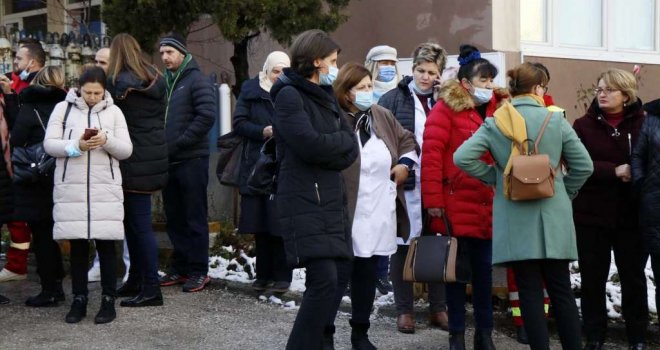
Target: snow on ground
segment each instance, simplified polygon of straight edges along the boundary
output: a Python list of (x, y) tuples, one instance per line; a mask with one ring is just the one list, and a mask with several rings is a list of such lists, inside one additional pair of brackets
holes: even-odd
[[(248, 256), (241, 250), (238, 256), (247, 263), (242, 264), (235, 258), (229, 260), (219, 256), (209, 257), (209, 277), (249, 284), (255, 281), (250, 276), (255, 269), (256, 258)], [(614, 319), (621, 319), (621, 289), (613, 255), (606, 287), (608, 316)], [(648, 296), (648, 304), (650, 313), (657, 314), (657, 306), (655, 300), (655, 287), (653, 274), (649, 260), (646, 266), (645, 272), (647, 280)], [(305, 291), (305, 268), (293, 270), (293, 279), (291, 284), (290, 291), (301, 293)], [(259, 297), (261, 301), (279, 305), (288, 309), (298, 309), (294, 301), (284, 301), (280, 297), (263, 295)], [(394, 297), (392, 293), (385, 295), (377, 293), (373, 314), (377, 315), (380, 307), (394, 304)], [(572, 288), (577, 291), (581, 288), (581, 278), (579, 272), (579, 266), (577, 262), (573, 262), (570, 266)], [(226, 245), (225, 250), (230, 253), (235, 253), (234, 248)], [(416, 305), (422, 307), (428, 304), (422, 300), (419, 300)], [(350, 297), (344, 297), (343, 302), (350, 303)], [(581, 301), (577, 299), (578, 307)]]

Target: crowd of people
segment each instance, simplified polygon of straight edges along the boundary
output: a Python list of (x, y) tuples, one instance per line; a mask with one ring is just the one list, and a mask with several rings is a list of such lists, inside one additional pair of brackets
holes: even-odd
[[(460, 45), (457, 76), (443, 76), (448, 52), (437, 43), (421, 43), (412, 54), (412, 72), (400, 71), (396, 48), (380, 44), (367, 53), (365, 63), (339, 64), (341, 48), (326, 32), (312, 29), (297, 36), (287, 52), (270, 52), (258, 76), (243, 83), (234, 112), (233, 129), (242, 139), (238, 179), (241, 211), (237, 233), (254, 235), (257, 266), (253, 288), (258, 292), (287, 292), (294, 267), (306, 268), (306, 289), (287, 343), (287, 349), (334, 349), (335, 320), (343, 295), (351, 296), (351, 344), (354, 350), (377, 349), (368, 334), (375, 293), (393, 291), (399, 332), (415, 333), (413, 283), (402, 278), (411, 241), (423, 235), (451, 232), (467, 255), (474, 312), (474, 349), (493, 349), (492, 266), (506, 267), (518, 340), (534, 349), (550, 349), (547, 320), (550, 303), (563, 349), (603, 350), (607, 329), (605, 286), (613, 250), (622, 286), (622, 308), (630, 349), (646, 349), (646, 331), (649, 321), (644, 268), (650, 256), (654, 273), (660, 274), (660, 189), (658, 151), (660, 143), (660, 101), (642, 105), (635, 75), (613, 68), (597, 76), (592, 107), (571, 125), (549, 94), (550, 71), (540, 63), (524, 63), (507, 71), (508, 86), (495, 86), (499, 70), (472, 45)], [(7, 224), (12, 240), (0, 281), (24, 279), (31, 235), (42, 291), (25, 302), (30, 307), (54, 306), (66, 299), (62, 284), (64, 271), (58, 239), (70, 241), (73, 302), (65, 322), (78, 323), (86, 316), (89, 248), (92, 240), (99, 260), (102, 301), (95, 323), (109, 323), (116, 317), (115, 298), (122, 296), (121, 307), (163, 306), (161, 287), (182, 284), (183, 292), (199, 292), (208, 282), (207, 194), (209, 157), (208, 134), (218, 111), (212, 86), (186, 48), (186, 39), (173, 32), (159, 41), (164, 73), (144, 59), (137, 41), (127, 33), (115, 36), (109, 50), (97, 54), (97, 67), (85, 67), (77, 87), (65, 91), (62, 71), (44, 64), (44, 53), (38, 43), (25, 42), (17, 54), (12, 75), (0, 78), (4, 100), (0, 123), (3, 155), (0, 170), (0, 222)], [(467, 283), (428, 282), (429, 324), (449, 332), (449, 349), (465, 350)], [(553, 178), (552, 195), (520, 201), (512, 196), (512, 159), (534, 151), (547, 156)], [(11, 150), (43, 142), (44, 151), (56, 159), (54, 174), (29, 185), (12, 182)], [(151, 195), (162, 189), (168, 232), (174, 248), (170, 270), (158, 277), (158, 251), (151, 224)], [(274, 140), (276, 149), (275, 189), (268, 194), (250, 184), (267, 144)], [(127, 274), (118, 289), (114, 241), (125, 238)], [(580, 316), (570, 282), (569, 263), (578, 259), (582, 281)]]

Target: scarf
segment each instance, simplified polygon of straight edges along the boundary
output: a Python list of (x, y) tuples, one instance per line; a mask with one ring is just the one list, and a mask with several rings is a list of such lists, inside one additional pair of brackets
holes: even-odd
[(398, 79), (393, 79), (392, 81), (388, 82), (383, 82), (378, 80), (374, 80), (373, 82), (374, 86), (374, 95), (375, 103), (377, 103), (381, 96), (385, 94), (387, 92), (393, 89), (398, 85), (399, 81)]
[(165, 69), (164, 75), (166, 79), (167, 86), (170, 91), (168, 94), (168, 101), (171, 94), (171, 91), (176, 83), (180, 75), (185, 69), (189, 63), (192, 59), (192, 54), (187, 54), (184, 59), (182, 63), (179, 67), (174, 73), (169, 70)]
[(269, 77), (273, 69), (278, 67), (283, 68), (290, 67), (290, 60), (287, 54), (283, 52), (279, 51), (274, 51), (269, 54), (265, 62), (262, 70), (259, 74), (259, 84), (261, 88), (267, 92), (269, 92), (273, 85), (273, 83)]
[[(527, 136), (525, 119), (515, 108), (510, 102), (507, 102), (494, 112), (494, 118), (496, 126), (504, 136), (512, 140), (511, 152), (504, 170), (504, 178), (506, 179), (510, 175), (512, 167), (512, 160), (514, 156), (520, 155), (520, 151), (517, 145), (522, 145), (522, 149), (524, 153), (528, 152)], [(519, 97), (529, 97), (533, 99), (541, 105), (546, 106), (541, 96), (530, 94), (526, 94)], [(503, 180), (505, 197), (509, 199), (509, 183)]]
[(11, 163), (11, 148), (9, 142), (10, 134), (8, 124), (4, 116), (4, 98), (0, 96), (0, 146), (1, 156), (3, 157), (7, 171), (10, 177), (13, 175), (13, 171)]

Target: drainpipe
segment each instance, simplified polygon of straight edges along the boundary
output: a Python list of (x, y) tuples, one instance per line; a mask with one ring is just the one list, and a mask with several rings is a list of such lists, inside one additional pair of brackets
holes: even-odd
[(219, 88), (220, 93), (219, 94), (220, 118), (220, 123), (219, 128), (220, 136), (224, 135), (228, 133), (232, 130), (231, 102), (231, 90), (228, 84), (221, 84)]

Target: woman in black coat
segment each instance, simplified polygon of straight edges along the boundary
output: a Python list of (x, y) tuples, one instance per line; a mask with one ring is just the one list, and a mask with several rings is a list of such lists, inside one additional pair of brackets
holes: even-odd
[(244, 137), (244, 148), (241, 156), (239, 178), (239, 191), (241, 195), (241, 212), (238, 228), (238, 233), (255, 234), (255, 241), (257, 272), (256, 280), (253, 284), (253, 289), (259, 293), (267, 289), (274, 292), (284, 292), (288, 290), (292, 277), (292, 270), (286, 263), (282, 238), (277, 235), (277, 230), (270, 224), (275, 220), (269, 220), (274, 214), (274, 201), (269, 199), (267, 195), (256, 193), (247, 186), (247, 180), (260, 154), (260, 150), (267, 139), (272, 138), (272, 117), (274, 113), (274, 107), (269, 93), (273, 84), (281, 73), (283, 68), (291, 66), (289, 58), (284, 52), (274, 51), (267, 58), (260, 76), (243, 83), (234, 114), (234, 129), (237, 134)]
[(108, 90), (116, 104), (124, 113), (134, 151), (129, 158), (120, 162), (120, 169), (122, 174), (124, 195), (124, 226), (127, 245), (131, 262), (127, 281), (117, 291), (117, 295), (131, 298), (122, 300), (120, 306), (128, 307), (161, 306), (163, 301), (159, 283), (158, 268), (158, 247), (152, 227), (151, 206), (151, 195), (166, 186), (168, 174), (168, 152), (165, 134), (166, 85), (164, 79), (152, 65), (143, 58), (138, 42), (130, 34), (122, 33), (115, 36), (111, 44), (108, 74)]
[[(639, 222), (643, 245), (646, 253), (650, 253), (652, 270), (656, 281), (660, 278), (660, 99), (644, 104), (647, 115), (642, 125), (638, 141), (633, 151), (631, 164), (633, 188), (640, 199)], [(656, 284), (656, 305), (660, 305), (660, 295)]]
[[(26, 305), (34, 307), (54, 306), (60, 301), (64, 301), (64, 294), (62, 288), (62, 279), (65, 275), (59, 246), (53, 239), (53, 178), (46, 178), (41, 181), (33, 184), (13, 184), (15, 210), (14, 219), (27, 222), (32, 232), (33, 242), (32, 248), (37, 260), (37, 271), (39, 275), (42, 289), (40, 294), (27, 299)], [(64, 100), (67, 94), (64, 88), (64, 75), (59, 67), (47, 66), (38, 73), (30, 86), (21, 91), (19, 98), (22, 103), (11, 132), (11, 147), (20, 147), (32, 145), (43, 141), (45, 134), (45, 127), (48, 123), (52, 111), (56, 104)]]
[(306, 267), (306, 290), (287, 344), (287, 349), (303, 349), (308, 350), (321, 348), (324, 325), (331, 315), (337, 287), (337, 264), (353, 257), (351, 242), (351, 229), (347, 215), (345, 187), (341, 172), (355, 161), (359, 152), (355, 136), (344, 117), (335, 97), (331, 86), (337, 74), (337, 56), (340, 48), (324, 31), (310, 30), (299, 35), (290, 47), (291, 67), (286, 69), (271, 90), (275, 103), (274, 134), (277, 140), (278, 156), (280, 164), (276, 198), (278, 228), (283, 236), (287, 261), (290, 266)]

